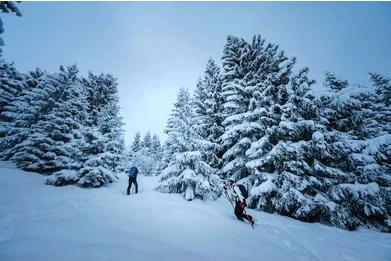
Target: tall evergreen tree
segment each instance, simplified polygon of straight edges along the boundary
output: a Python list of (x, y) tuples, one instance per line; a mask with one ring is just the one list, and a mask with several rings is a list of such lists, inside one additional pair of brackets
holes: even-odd
[(81, 165), (77, 172), (70, 173), (68, 172), (58, 172), (52, 179), (48, 180), (48, 184), (60, 185), (64, 185), (68, 183), (76, 183), (83, 187), (98, 187), (107, 183), (111, 183), (117, 180), (116, 174), (122, 165), (124, 145), (122, 125), (122, 119), (119, 113), (118, 85), (116, 80), (113, 76), (104, 74), (96, 75), (89, 73), (88, 79), (83, 79), (83, 85), (86, 90), (87, 112), (88, 116), (87, 121), (81, 132), (82, 138), (80, 142), (81, 150)]
[(384, 230), (390, 231), (390, 226), (388, 220), (391, 212), (386, 207), (390, 197), (387, 192), (390, 186), (390, 176), (387, 170), (387, 164), (376, 157), (385, 146), (391, 142), (388, 130), (382, 128), (382, 121), (378, 117), (386, 106), (382, 105), (382, 97), (377, 95), (374, 89), (363, 86), (353, 85), (348, 83), (342, 88), (336, 88), (329, 84), (330, 93), (322, 100), (327, 101), (320, 113), (328, 130), (325, 135), (326, 144), (331, 144), (333, 149), (329, 154), (330, 159), (327, 164), (339, 169), (342, 177), (337, 179), (334, 173), (330, 171), (326, 177), (333, 181), (332, 186), (328, 186), (326, 191), (329, 199), (336, 204), (334, 211), (328, 212), (329, 222), (337, 226), (353, 229), (360, 225), (374, 225)]
[(206, 66), (204, 77), (198, 82), (194, 96), (195, 115), (197, 122), (199, 135), (205, 140), (209, 142), (211, 145), (205, 153), (206, 159), (205, 159), (213, 168), (219, 168), (222, 166), (220, 142), (220, 138), (223, 133), (224, 129), (222, 125), (223, 118), (222, 113), (223, 105), (222, 88), (221, 84), (220, 71), (214, 60), (209, 59)]
[(18, 145), (18, 152), (13, 155), (11, 159), (17, 163), (22, 169), (44, 173), (51, 173), (68, 168), (75, 163), (76, 158), (79, 153), (78, 149), (73, 143), (74, 139), (80, 136), (78, 132), (86, 119), (86, 109), (83, 97), (83, 90), (77, 76), (78, 70), (75, 66), (71, 66), (66, 69), (61, 67), (59, 73), (51, 76), (47, 83), (51, 87), (46, 87), (52, 91), (49, 100), (47, 114), (30, 126), (30, 132), (26, 141)]
[(12, 124), (12, 120), (6, 112), (6, 107), (19, 96), (24, 87), (24, 79), (23, 75), (18, 72), (12, 63), (9, 63), (4, 60), (0, 58), (0, 138), (5, 136), (9, 130)]
[[(246, 182), (252, 184), (250, 206), (294, 217), (301, 220), (322, 222), (345, 228), (354, 229), (360, 225), (375, 225), (382, 229), (389, 230), (387, 223), (389, 212), (386, 207), (388, 199), (387, 192), (389, 185), (386, 181), (388, 178), (384, 171), (386, 167), (384, 162), (376, 162), (376, 149), (372, 147), (373, 152), (368, 151), (373, 139), (369, 138), (376, 133), (373, 121), (375, 113), (373, 106), (376, 102), (372, 100), (373, 94), (369, 88), (354, 86), (330, 73), (326, 75), (325, 87), (329, 91), (316, 100), (310, 93), (311, 82), (307, 76), (308, 69), (291, 78), (291, 86), (288, 90), (288, 102), (282, 107), (281, 120), (278, 125), (270, 128), (259, 144), (254, 144), (247, 155), (254, 160), (247, 163), (248, 168), (256, 166), (254, 173)], [(378, 147), (382, 147), (389, 142), (385, 135), (375, 139)], [(371, 131), (367, 131), (368, 125)]]
[(155, 133), (152, 137), (152, 147), (151, 145), (152, 150), (152, 154), (155, 159), (159, 162), (161, 161), (162, 157), (162, 149), (159, 137)]
[(160, 161), (157, 167), (156, 173), (158, 174), (156, 175), (160, 175), (165, 168), (168, 167), (169, 164), (171, 160), (173, 154), (174, 154), (173, 150), (174, 146), (174, 141), (168, 137), (165, 141), (162, 146), (162, 156)]
[(134, 137), (133, 144), (132, 142), (131, 149), (134, 153), (135, 152), (139, 151), (141, 148), (141, 137), (140, 132), (137, 132)]
[(188, 90), (182, 88), (179, 92), (175, 106), (169, 122), (169, 129), (168, 134), (175, 144), (174, 154), (171, 159), (168, 166), (163, 170), (157, 190), (170, 193), (179, 193), (183, 194), (186, 200), (191, 200), (195, 198), (216, 198), (220, 193), (218, 185), (218, 179), (216, 175), (216, 170), (210, 167), (203, 159), (203, 149), (204, 141), (201, 140), (196, 129), (195, 118), (190, 95)]
[(6, 106), (4, 106), (4, 110), (1, 114), (3, 119), (7, 119), (8, 123), (5, 125), (7, 128), (6, 136), (0, 139), (1, 147), (3, 151), (2, 154), (2, 159), (9, 160), (22, 146), (16, 146), (26, 140), (30, 132), (30, 127), (35, 124), (51, 111), (52, 107), (52, 97), (55, 92), (55, 89), (52, 85), (48, 84), (49, 80), (48, 74), (38, 69), (25, 75), (25, 81), (24, 88), (20, 94), (16, 97)]
[(144, 137), (141, 145), (144, 149), (145, 148), (150, 154), (152, 147), (152, 137), (150, 132), (148, 130)]
[(376, 95), (372, 95), (371, 98), (375, 97), (376, 99), (375, 101), (371, 101), (371, 103), (374, 107), (374, 109), (377, 113), (374, 116), (375, 121), (381, 125), (381, 130), (383, 134), (390, 133), (391, 131), (391, 125), (389, 124), (391, 121), (391, 115), (390, 111), (391, 105), (391, 80), (388, 78), (376, 73), (370, 73), (370, 79), (375, 89)]
[[(291, 76), (290, 83), (286, 90), (288, 95), (284, 103), (279, 103), (275, 122), (267, 128), (264, 136), (257, 141), (253, 143), (247, 154), (250, 160), (246, 165), (252, 174), (246, 182), (252, 184), (250, 203), (251, 206), (272, 212), (276, 211), (281, 214), (291, 216), (299, 212), (299, 208), (305, 205), (308, 188), (312, 186), (316, 187), (320, 182), (314, 177), (308, 177), (312, 175), (311, 164), (307, 157), (309, 153), (309, 148), (312, 137), (319, 137), (313, 133), (320, 127), (315, 124), (316, 109), (314, 97), (309, 93), (311, 86), (314, 82), (308, 78), (308, 69), (306, 68)], [(311, 219), (307, 215), (306, 218)]]
[(84, 155), (84, 163), (79, 172), (82, 177), (78, 182), (81, 186), (96, 187), (113, 182), (117, 179), (116, 175), (117, 169), (120, 165), (123, 153), (124, 145), (122, 125), (122, 120), (120, 114), (118, 91), (118, 85), (117, 81), (112, 75), (108, 74), (93, 75), (92, 73), (89, 73), (88, 79), (83, 81), (87, 89), (88, 110), (90, 115), (89, 122), (89, 128), (85, 135), (87, 145), (89, 140), (92, 140), (91, 144)]
[[(247, 159), (246, 151), (249, 149), (253, 142), (261, 139), (264, 135), (267, 129), (278, 123), (282, 104), (286, 103), (287, 95), (286, 86), (289, 82), (289, 76), (291, 73), (291, 69), (295, 61), (294, 59), (289, 60), (282, 51), (278, 51), (278, 46), (271, 44), (266, 45), (264, 40), (259, 36), (255, 36), (251, 44), (247, 43), (241, 39), (232, 40), (228, 39), (225, 49), (223, 59), (224, 72), (223, 77), (223, 93), (225, 97), (225, 102), (224, 106), (225, 112), (223, 124), (226, 130), (222, 136), (222, 143), (225, 149), (223, 157), (224, 165), (222, 170), (224, 175), (236, 180), (247, 177), (250, 173), (246, 167)], [(240, 48), (236, 48), (237, 43), (241, 43)], [(235, 60), (238, 56), (240, 60)]]
[(143, 141), (141, 143), (139, 150), (133, 153), (131, 161), (137, 165), (141, 174), (146, 175), (155, 175), (160, 173), (160, 169), (162, 156), (162, 151), (160, 141), (158, 136), (156, 135), (151, 136), (149, 130), (144, 137)]

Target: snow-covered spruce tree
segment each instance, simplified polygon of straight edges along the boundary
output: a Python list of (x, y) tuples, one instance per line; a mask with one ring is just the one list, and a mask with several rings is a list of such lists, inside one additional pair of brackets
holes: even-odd
[(138, 152), (136, 151), (140, 150), (141, 146), (141, 137), (140, 132), (137, 132), (135, 135), (133, 142), (131, 146), (131, 150), (134, 152)]
[[(250, 179), (254, 183), (251, 191), (250, 206), (292, 217), (305, 221), (330, 223), (341, 227), (353, 228), (350, 215), (348, 215), (331, 200), (329, 194), (333, 185), (353, 181), (348, 173), (348, 148), (341, 142), (341, 138), (326, 125), (330, 122), (319, 114), (318, 110), (323, 110), (334, 115), (335, 109), (329, 106), (317, 108), (316, 101), (310, 91), (310, 86), (314, 83), (307, 78), (308, 69), (304, 69), (292, 77), (290, 87), (288, 91), (288, 100), (282, 107), (280, 122), (268, 129), (265, 136), (248, 151), (251, 161), (246, 165), (250, 168), (255, 168)], [(326, 99), (330, 102), (335, 99)], [(341, 90), (339, 87), (334, 90)]]
[(157, 174), (160, 175), (164, 169), (168, 167), (170, 163), (173, 158), (174, 154), (177, 149), (177, 143), (175, 139), (177, 137), (174, 135), (169, 135), (170, 133), (174, 133), (177, 129), (176, 118), (180, 116), (179, 112), (176, 108), (183, 105), (178, 103), (178, 101), (174, 104), (174, 108), (170, 115), (170, 117), (168, 118), (166, 127), (164, 131), (164, 133), (168, 135), (168, 136), (163, 145), (162, 150), (162, 158), (157, 168)]
[(129, 167), (135, 153), (139, 151), (141, 148), (141, 137), (140, 132), (137, 132), (134, 137), (133, 140), (133, 141), (130, 145), (125, 147), (124, 152), (124, 160), (123, 164), (125, 168), (127, 168)]
[(381, 101), (383, 102), (385, 106), (390, 106), (391, 104), (391, 80), (379, 74), (375, 73), (370, 73), (371, 80), (375, 86), (376, 88), (376, 93), (381, 96), (380, 97)]
[(81, 156), (80, 160), (81, 164), (80, 168), (74, 172), (65, 171), (56, 173), (55, 176), (47, 181), (48, 184), (61, 185), (71, 184), (75, 183), (80, 186), (85, 187), (99, 187), (107, 183), (111, 183), (117, 180), (116, 172), (123, 171), (120, 169), (123, 158), (124, 143), (122, 125), (122, 119), (119, 114), (119, 110), (118, 85), (116, 80), (113, 76), (104, 74), (96, 75), (89, 73), (88, 79), (83, 79), (83, 85), (86, 89), (87, 111), (88, 116), (87, 121), (81, 132), (82, 139), (80, 140)]
[(160, 140), (158, 135), (154, 134), (152, 137), (152, 142), (151, 151), (154, 158), (159, 162), (161, 161), (162, 157), (162, 148)]
[(163, 150), (160, 141), (159, 137), (155, 134), (151, 137), (150, 133), (148, 131), (143, 140), (142, 144), (138, 150), (138, 151), (134, 152), (131, 161), (136, 164), (139, 168), (140, 172), (145, 175), (157, 175), (161, 173), (162, 167)]
[[(19, 96), (21, 92), (24, 88), (24, 79), (23, 75), (18, 72), (15, 68), (13, 64), (7, 62), (0, 57), (0, 138), (4, 137), (10, 129), (13, 123), (12, 124), (13, 119), (7, 114), (5, 112), (8, 105)], [(0, 146), (0, 151), (4, 150)]]
[(59, 73), (52, 75), (48, 81), (46, 86), (51, 92), (51, 96), (49, 99), (47, 114), (45, 115), (30, 127), (28, 136), (26, 140), (16, 146), (17, 151), (11, 158), (17, 165), (25, 170), (48, 174), (64, 169), (67, 169), (78, 163), (78, 158), (80, 154), (79, 149), (74, 143), (80, 136), (80, 129), (86, 118), (86, 109), (83, 97), (83, 90), (79, 81), (77, 78), (78, 70), (75, 66), (71, 66), (66, 69), (61, 67)]
[(223, 157), (224, 163), (222, 170), (224, 176), (237, 180), (248, 177), (251, 173), (246, 166), (248, 159), (246, 153), (251, 147), (253, 142), (258, 142), (265, 134), (267, 129), (274, 125), (278, 124), (282, 104), (287, 100), (286, 86), (289, 82), (289, 77), (291, 73), (291, 69), (295, 61), (294, 59), (288, 59), (283, 52), (279, 50), (277, 45), (269, 44), (265, 44), (265, 40), (259, 36), (255, 36), (250, 44), (241, 39), (232, 37), (227, 38), (227, 43), (224, 50), (223, 61), (223, 94), (225, 99), (224, 108), (224, 121), (225, 131), (222, 137), (222, 144), (225, 150)]
[(174, 153), (174, 148), (173, 143), (174, 141), (168, 137), (165, 141), (162, 146), (162, 156), (156, 171), (157, 176), (158, 175), (160, 175), (163, 170), (168, 166)]
[(194, 95), (195, 116), (196, 118), (198, 132), (202, 139), (207, 141), (212, 145), (208, 148), (206, 148), (205, 159), (211, 167), (220, 169), (222, 165), (221, 155), (220, 138), (224, 131), (222, 124), (223, 118), (222, 114), (224, 101), (222, 95), (222, 87), (221, 83), (220, 70), (212, 58), (210, 58), (207, 63), (203, 78), (198, 81)]
[[(152, 137), (152, 143), (151, 150), (152, 156), (156, 161), (158, 164), (159, 165), (161, 160), (162, 160), (163, 155), (162, 146), (160, 142), (159, 136), (155, 134)], [(157, 172), (157, 169), (155, 169), (155, 174), (159, 174)]]
[(168, 135), (175, 144), (172, 146), (174, 154), (169, 162), (169, 166), (164, 169), (160, 178), (160, 182), (156, 189), (161, 192), (174, 193), (182, 193), (187, 201), (196, 198), (204, 199), (209, 198), (214, 199), (218, 197), (220, 192), (216, 170), (210, 167), (203, 159), (203, 147), (205, 142), (201, 140), (197, 132), (191, 98), (188, 90), (181, 88), (176, 101), (174, 109), (169, 120), (169, 128)]
[(132, 158), (132, 162), (138, 166), (139, 172), (143, 174), (148, 176), (153, 174), (155, 169), (156, 169), (158, 163), (155, 160), (152, 154), (152, 138), (151, 134), (148, 130), (147, 132), (142, 139), (141, 144), (139, 150), (135, 152)]
[(150, 131), (146, 131), (148, 132), (144, 135), (142, 143), (141, 142), (141, 147), (142, 147), (147, 151), (148, 151), (149, 154), (151, 154), (152, 146), (152, 137)]
[[(374, 94), (369, 88), (351, 85), (346, 81), (339, 79), (334, 75), (327, 72), (325, 86), (327, 91), (316, 101), (310, 93), (310, 86), (312, 82), (308, 80), (307, 71), (303, 70), (297, 75), (292, 77), (288, 100), (282, 107), (281, 120), (278, 125), (272, 126), (264, 137), (248, 151), (249, 157), (254, 159), (247, 164), (248, 168), (257, 167), (247, 182), (254, 184), (250, 192), (250, 206), (290, 216), (305, 221), (316, 221), (354, 230), (359, 225), (374, 225), (388, 232), (389, 211), (386, 206), (389, 201), (389, 185), (385, 181), (390, 180), (389, 173), (384, 172), (384, 162), (376, 161), (376, 152), (368, 153), (368, 148), (374, 150), (372, 135), (377, 135), (379, 128), (373, 121), (378, 113)], [(388, 142), (386, 137), (376, 140), (376, 147), (381, 147)]]
[[(311, 138), (317, 127), (313, 120), (316, 115), (316, 107), (314, 101), (314, 97), (309, 94), (310, 87), (314, 82), (308, 79), (308, 69), (303, 69), (298, 74), (291, 77), (289, 86), (285, 86), (287, 97), (280, 102), (276, 101), (274, 105), (269, 104), (262, 108), (263, 112), (259, 122), (266, 121), (263, 125), (267, 127), (262, 137), (258, 140), (253, 142), (250, 148), (246, 153), (248, 157), (249, 161), (246, 166), (251, 174), (246, 181), (252, 188), (250, 192), (251, 196), (249, 202), (251, 207), (259, 208), (269, 212), (277, 211), (278, 213), (286, 215), (291, 215), (291, 208), (296, 209), (296, 197), (305, 198), (297, 188), (306, 184), (311, 185), (315, 180), (308, 181), (304, 176), (309, 175), (311, 171), (305, 157), (307, 153), (306, 145), (311, 142)], [(273, 116), (273, 111), (277, 113)], [(272, 99), (269, 94), (269, 99)], [(274, 117), (267, 117), (269, 115)]]
[[(18, 16), (22, 16), (21, 12), (19, 10), (15, 4), (15, 1), (1, 1), (0, 4), (0, 9), (1, 13), (14, 13)], [(2, 24), (1, 16), (0, 19), (0, 35), (3, 33), (4, 33), (3, 22)], [(4, 46), (4, 42), (1, 36), (0, 37), (0, 46)], [(0, 50), (0, 56), (2, 52), (2, 51), (1, 47)]]
[[(221, 136), (225, 152), (223, 157), (224, 163), (223, 174), (244, 184), (251, 189), (250, 206), (272, 212), (276, 212), (305, 221), (318, 221), (354, 230), (358, 225), (374, 225), (384, 230), (388, 230), (389, 216), (386, 202), (389, 202), (389, 188), (378, 184), (386, 184), (390, 177), (385, 174), (388, 136), (387, 125), (380, 115), (384, 116), (389, 115), (385, 105), (378, 105), (380, 100), (364, 87), (354, 86), (330, 73), (326, 74), (325, 88), (329, 90), (317, 100), (311, 93), (312, 81), (308, 79), (308, 69), (301, 70), (296, 74), (291, 74), (295, 59), (287, 59), (276, 45), (265, 45), (265, 41), (255, 37), (251, 44), (234, 37), (229, 37), (224, 51), (223, 62), (224, 117), (225, 133)], [(387, 89), (387, 80), (383, 77), (377, 77), (378, 81), (377, 94)], [(367, 153), (375, 141), (382, 149)]]
[(140, 174), (146, 175), (147, 176), (154, 175), (158, 166), (159, 162), (154, 158), (150, 150), (146, 147), (141, 147), (141, 149), (135, 153), (134, 154), (132, 158), (132, 163), (136, 164), (139, 170)]
[[(222, 94), (225, 102), (223, 105), (223, 118), (228, 119), (244, 113), (247, 111), (251, 94), (242, 91), (244, 86), (243, 79), (249, 70), (246, 57), (249, 52), (249, 44), (242, 39), (232, 36), (228, 36), (227, 41), (224, 48), (222, 60), (223, 70)], [(250, 141), (236, 131), (241, 126), (239, 122), (223, 122), (226, 131), (221, 138), (221, 142), (223, 149), (223, 166), (222, 171), (223, 177), (231, 177), (237, 179), (241, 178), (247, 175), (245, 167), (245, 151), (250, 147)]]
[[(28, 130), (30, 119), (32, 118), (31, 113), (33, 111), (27, 97), (26, 93), (31, 89), (36, 86), (36, 81), (40, 76), (36, 79), (32, 80), (34, 78), (29, 75), (25, 75), (24, 88), (20, 91), (18, 95), (16, 96), (4, 106), (0, 116), (2, 119), (1, 127), (2, 125), (2, 133), (0, 136), (0, 155), (3, 160), (9, 159), (5, 155), (5, 150), (11, 148), (28, 136), (26, 132)], [(30, 83), (34, 83), (35, 86), (30, 86), (29, 82)], [(34, 74), (32, 72), (31, 76)]]
[[(379, 74), (371, 73), (370, 76), (371, 81), (375, 89), (376, 95), (372, 95), (371, 97), (376, 99), (370, 101), (373, 107), (373, 111), (375, 111), (374, 117), (376, 125), (378, 131), (375, 133), (379, 136), (380, 135), (387, 134), (391, 133), (391, 123), (390, 125), (391, 119), (391, 80)], [(367, 125), (373, 126), (368, 121)]]
[(89, 73), (88, 80), (83, 81), (87, 88), (88, 111), (90, 116), (89, 126), (86, 133), (86, 144), (89, 140), (93, 141), (91, 145), (87, 145), (87, 150), (83, 155), (84, 164), (79, 173), (81, 178), (78, 182), (79, 185), (87, 187), (98, 187), (107, 183), (110, 183), (116, 180), (116, 173), (121, 170), (117, 169), (121, 164), (124, 146), (122, 123), (122, 118), (120, 114), (118, 91), (118, 84), (116, 78), (108, 74), (93, 75), (92, 73)]
[(121, 172), (128, 172), (132, 159), (134, 153), (131, 148), (131, 143), (126, 145), (125, 141), (124, 143), (123, 154), (122, 154), (120, 163), (118, 167), (118, 170)]
[(391, 231), (389, 210), (391, 177), (388, 164), (380, 159), (379, 155), (383, 154), (382, 149), (390, 146), (391, 138), (389, 130), (389, 121), (384, 120), (390, 113), (390, 108), (386, 106), (384, 97), (374, 81), (375, 88), (348, 84), (341, 88), (334, 88), (329, 84), (331, 90), (339, 90), (330, 93), (331, 98), (326, 110), (322, 110), (322, 117), (327, 118), (329, 132), (328, 136), (340, 141), (348, 155), (346, 161), (342, 161), (340, 165), (346, 176), (345, 180), (331, 187), (328, 194), (332, 201), (337, 204), (336, 210), (330, 214), (330, 222), (335, 225), (352, 229), (360, 225), (375, 226), (386, 231)]
[(55, 91), (52, 85), (47, 84), (49, 77), (47, 73), (40, 70), (39, 68), (25, 75), (24, 88), (8, 105), (4, 106), (4, 110), (1, 114), (9, 123), (8, 128), (11, 128), (6, 132), (6, 136), (0, 138), (0, 142), (2, 150), (1, 157), (4, 160), (8, 160), (24, 145), (16, 146), (26, 140), (30, 132), (30, 127), (35, 124), (51, 111), (52, 107), (52, 96)]
[(368, 88), (362, 87), (362, 94), (358, 95), (356, 90), (352, 97), (360, 101), (360, 127), (355, 133), (356, 138), (346, 141), (352, 153), (349, 156), (349, 166), (353, 173), (356, 183), (360, 185), (355, 187), (366, 191), (371, 187), (378, 186), (378, 190), (371, 193), (365, 194), (361, 193), (355, 197), (356, 202), (350, 206), (351, 210), (359, 220), (358, 224), (369, 223), (381, 227), (381, 229), (391, 232), (391, 213), (389, 205), (391, 198), (391, 166), (387, 158), (390, 153), (391, 145), (391, 109), (389, 101), (391, 87), (389, 79), (377, 74), (371, 74), (372, 88)]

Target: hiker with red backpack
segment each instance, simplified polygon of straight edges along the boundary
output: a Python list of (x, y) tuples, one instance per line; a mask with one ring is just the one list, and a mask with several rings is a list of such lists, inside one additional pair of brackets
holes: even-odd
[(253, 227), (254, 223), (253, 218), (252, 216), (247, 214), (245, 210), (246, 206), (247, 208), (246, 198), (248, 198), (248, 193), (244, 185), (240, 184), (236, 184), (233, 180), (228, 180), (225, 184), (224, 189), (226, 193), (226, 195), (228, 199), (232, 203), (231, 197), (229, 195), (228, 190), (232, 191), (231, 194), (233, 195), (233, 199), (235, 200), (234, 212), (236, 217), (241, 221), (245, 221), (246, 219)]

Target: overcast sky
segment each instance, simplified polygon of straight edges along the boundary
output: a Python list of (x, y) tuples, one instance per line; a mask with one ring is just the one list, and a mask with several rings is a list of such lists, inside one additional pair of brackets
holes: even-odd
[(219, 62), (227, 34), (233, 34), (249, 40), (255, 34), (260, 34), (272, 43), (277, 43), (290, 56), (297, 56), (299, 66), (309, 66), (313, 76), (318, 82), (322, 81), (324, 71), (329, 70), (353, 82), (367, 83), (367, 72), (379, 72), (391, 77), (391, 3), (313, 3), (305, 2), (257, 3), (253, 2), (241, 3), (209, 3), (205, 2), (193, 3), (174, 3), (150, 2), (146, 3), (106, 2), (23, 2), (18, 5), (24, 17), (7, 14), (2, 14), (5, 30), (3, 37), (6, 45), (3, 49), (5, 58), (14, 62), (19, 71), (26, 71), (39, 67), (53, 73), (62, 65), (77, 64), (83, 76), (90, 70), (96, 73), (109, 72), (118, 77), (122, 112), (124, 118), (127, 142), (131, 140), (136, 131), (144, 133), (149, 130), (153, 133), (162, 134), (178, 90), (181, 86), (193, 89), (198, 77), (202, 75), (207, 58), (212, 57)]

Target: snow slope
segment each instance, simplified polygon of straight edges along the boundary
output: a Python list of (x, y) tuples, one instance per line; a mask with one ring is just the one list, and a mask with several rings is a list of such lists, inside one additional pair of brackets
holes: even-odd
[(216, 201), (203, 202), (198, 200), (188, 202), (182, 199), (180, 195), (160, 193), (152, 190), (157, 181), (155, 177), (139, 177), (140, 194), (125, 196), (127, 181), (125, 174), (121, 177), (121, 182), (99, 189), (83, 189), (75, 186), (57, 187), (43, 185), (45, 177), (40, 175), (19, 170), (9, 163), (0, 162), (0, 261), (23, 260), (141, 260), (219, 260), (223, 261), (236, 260), (347, 260), (391, 260), (391, 234), (361, 229), (351, 232), (319, 224), (304, 223), (285, 217), (248, 210), (259, 221), (255, 231), (249, 225), (235, 220), (230, 204), (223, 198)]

